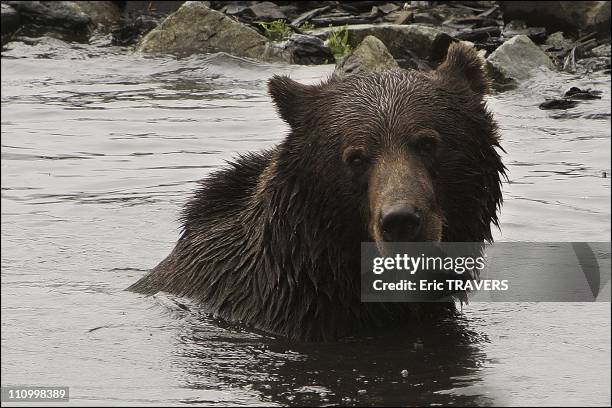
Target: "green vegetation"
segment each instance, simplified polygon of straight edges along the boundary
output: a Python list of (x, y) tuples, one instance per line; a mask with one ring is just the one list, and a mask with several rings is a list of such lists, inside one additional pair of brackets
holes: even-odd
[(316, 27), (313, 24), (307, 21), (298, 26), (298, 29), (303, 32), (312, 30)]
[(292, 33), (290, 25), (285, 20), (279, 19), (269, 23), (263, 22), (257, 22), (263, 28), (265, 36), (272, 41), (278, 42), (283, 41), (289, 38)]
[(348, 29), (348, 25), (346, 25), (338, 30), (335, 30), (331, 32), (327, 41), (327, 44), (336, 58), (337, 59), (342, 57), (346, 55), (352, 51), (352, 47), (349, 45), (348, 36), (349, 36)]

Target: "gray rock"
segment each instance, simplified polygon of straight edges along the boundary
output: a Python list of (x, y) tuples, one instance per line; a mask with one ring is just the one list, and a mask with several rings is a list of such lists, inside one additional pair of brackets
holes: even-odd
[(413, 17), (414, 22), (420, 24), (438, 25), (441, 21), (439, 19), (432, 15), (428, 13), (415, 13)]
[(255, 19), (255, 15), (248, 5), (235, 2), (231, 2), (223, 7), (222, 7), (220, 11), (228, 15), (238, 18), (243, 21), (251, 21)]
[(121, 12), (118, 6), (112, 1), (75, 1), (72, 2), (77, 8), (79, 10), (89, 17), (92, 23), (96, 26), (100, 26), (104, 28), (109, 28), (121, 20)]
[(313, 18), (327, 11), (332, 7), (330, 6), (326, 6), (318, 8), (317, 8), (303, 13), (296, 18), (290, 23), (293, 24), (291, 25), (298, 26), (305, 22), (309, 21)]
[(340, 2), (340, 6), (345, 10), (355, 13), (359, 13), (366, 12), (372, 9), (373, 7), (378, 6), (383, 2), (380, 1), (347, 1), (343, 2)]
[(466, 41), (484, 41), (491, 37), (495, 37), (499, 36), (501, 32), (499, 27), (493, 26), (494, 27), (488, 26), (490, 27), (470, 28), (464, 29), (460, 31), (455, 34), (455, 38)]
[(386, 3), (388, 4), (379, 5), (378, 8), (382, 13), (387, 14), (396, 11), (400, 9), (400, 6), (397, 5), (392, 3)]
[(576, 64), (577, 65), (576, 70), (582, 73), (594, 72), (608, 70), (611, 68), (611, 57), (593, 57), (579, 60)]
[(562, 50), (570, 48), (573, 42), (572, 40), (565, 38), (563, 32), (555, 32), (548, 36), (545, 42), (545, 45), (556, 49), (562, 49)]
[(118, 6), (113, 1), (10, 1), (6, 3), (17, 9), (22, 21), (30, 31), (31, 35), (41, 35), (50, 32), (58, 32), (75, 36), (85, 40), (94, 28), (101, 28), (110, 30), (111, 26), (119, 21), (122, 16)]
[(509, 39), (514, 37), (518, 35), (524, 35), (528, 36), (531, 40), (537, 44), (542, 44), (546, 40), (547, 36), (547, 31), (545, 27), (528, 27), (523, 20), (513, 20), (504, 27), (502, 34), (505, 39)]
[(525, 35), (518, 35), (505, 42), (490, 55), (487, 59), (487, 65), (489, 72), (496, 82), (501, 83), (510, 83), (517, 84), (531, 77), (532, 70), (540, 68), (554, 69), (554, 65), (547, 55)]
[(560, 31), (576, 34), (580, 31), (587, 32), (596, 31), (603, 37), (610, 37), (610, 15), (611, 9), (609, 1), (501, 1), (500, 5), (506, 22), (517, 19), (524, 20), (529, 26), (545, 26), (549, 32)]
[(491, 18), (478, 16), (471, 16), (467, 17), (458, 17), (452, 18), (443, 22), (442, 24), (449, 27), (461, 29), (466, 27), (470, 28), (495, 27), (499, 26), (497, 20)]
[(375, 18), (372, 16), (354, 15), (347, 13), (338, 12), (331, 14), (326, 14), (315, 17), (310, 20), (313, 25), (317, 27), (341, 26), (350, 24), (354, 25), (361, 24), (366, 24), (372, 22)]
[(590, 49), (590, 54), (594, 57), (608, 57), (608, 59), (611, 55), (611, 44), (603, 44), (601, 45), (596, 47), (591, 50)]
[(120, 25), (113, 28), (111, 32), (111, 44), (115, 45), (124, 46), (136, 44), (139, 38), (143, 35), (155, 28), (161, 23), (162, 20), (150, 15), (143, 14), (131, 19), (125, 21)]
[(414, 14), (412, 11), (403, 9), (401, 10), (395, 11), (385, 15), (384, 20), (396, 24), (408, 24), (414, 22)]
[(280, 6), (268, 1), (264, 1), (266, 2), (256, 3), (250, 7), (256, 19), (260, 21), (267, 21), (265, 22), (281, 19), (286, 19), (285, 15), (279, 7)]
[(382, 42), (376, 37), (369, 35), (348, 55), (339, 61), (333, 74), (338, 77), (363, 72), (378, 72), (390, 69), (398, 69), (398, 64)]
[(131, 0), (129, 1), (125, 1), (122, 8), (126, 15), (134, 15), (138, 16), (151, 14), (152, 12), (158, 15), (167, 15), (177, 10), (185, 1), (143, 1)]
[(89, 28), (92, 19), (88, 16), (76, 6), (75, 2), (65, 1), (7, 1), (6, 3), (18, 11), (21, 17), (25, 22), (53, 28), (62, 29), (78, 32), (86, 32)]
[(7, 4), (1, 3), (1, 44), (3, 45), (9, 41), (13, 34), (17, 31), (21, 24), (19, 15), (15, 9), (11, 6)]
[(288, 40), (285, 48), (291, 56), (292, 62), (296, 64), (307, 65), (313, 65), (333, 63), (336, 61), (330, 48), (326, 46), (321, 39), (310, 35), (297, 34), (293, 34)]
[[(360, 44), (366, 37), (372, 35), (382, 41), (388, 50), (396, 59), (403, 58), (409, 52), (424, 60), (435, 64), (442, 61), (450, 44), (455, 41), (452, 37), (442, 31), (432, 27), (417, 24), (403, 25), (384, 23), (375, 25), (369, 24), (348, 26), (348, 40), (350, 45), (354, 48)], [(315, 30), (311, 33), (323, 39), (327, 39), (332, 31), (339, 29), (337, 28), (323, 28)]]
[(164, 20), (161, 25), (148, 33), (141, 41), (138, 47), (139, 51), (147, 53), (165, 53), (185, 56), (194, 54), (203, 53), (225, 52), (234, 56), (252, 58), (264, 61), (275, 62), (290, 62), (290, 57), (287, 52), (275, 46), (254, 29), (234, 20), (220, 12), (210, 9), (200, 2), (189, 1)]

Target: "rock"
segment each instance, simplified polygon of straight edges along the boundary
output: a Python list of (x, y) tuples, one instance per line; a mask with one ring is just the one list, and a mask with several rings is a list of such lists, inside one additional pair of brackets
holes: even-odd
[(363, 41), (348, 55), (339, 61), (333, 74), (340, 77), (346, 75), (354, 74), (362, 72), (378, 72), (390, 69), (398, 68), (398, 64), (382, 42), (376, 37), (370, 35), (365, 37)]
[(250, 22), (255, 19), (255, 15), (251, 8), (245, 4), (241, 2), (231, 2), (225, 6), (221, 8), (221, 12), (244, 21)]
[(337, 12), (333, 13), (325, 14), (311, 19), (310, 21), (314, 26), (319, 27), (339, 26), (348, 25), (367, 24), (373, 20), (372, 16), (353, 15), (349, 13)]
[(486, 40), (491, 37), (495, 37), (499, 36), (501, 32), (499, 27), (485, 27), (470, 29), (466, 29), (462, 30), (455, 34), (455, 38), (460, 40), (471, 41), (482, 41)]
[(121, 12), (117, 4), (112, 1), (10, 1), (6, 3), (17, 9), (21, 19), (26, 25), (31, 35), (42, 35), (52, 31), (74, 36), (70, 39), (86, 40), (89, 35), (94, 28), (104, 28), (109, 29), (121, 19)]
[(288, 54), (271, 43), (254, 29), (234, 20), (220, 12), (210, 9), (200, 2), (190, 1), (181, 6), (177, 11), (166, 18), (161, 25), (148, 33), (141, 41), (138, 47), (139, 51), (147, 53), (166, 53), (185, 56), (200, 53), (225, 52), (235, 56), (252, 58), (272, 62), (287, 62), (291, 59)]
[(472, 16), (470, 17), (464, 17), (452, 18), (443, 22), (443, 25), (456, 28), (465, 28), (466, 26), (470, 26), (469, 28), (495, 27), (499, 25), (497, 21), (491, 18), (478, 16)]
[(589, 58), (582, 59), (576, 62), (576, 71), (581, 72), (595, 72), (609, 70), (611, 67), (611, 57), (593, 57)]
[(167, 15), (177, 10), (185, 1), (135, 1), (131, 0), (127, 1), (115, 2), (122, 4), (122, 10), (125, 14), (138, 16), (148, 14)]
[(400, 6), (397, 5), (392, 3), (386, 3), (388, 4), (379, 5), (378, 8), (382, 13), (387, 14), (396, 11), (400, 9)]
[(285, 14), (281, 10), (278, 5), (268, 1), (263, 1), (265, 2), (256, 3), (250, 7), (250, 9), (254, 15), (257, 20), (267, 22), (282, 19), (286, 19)]
[(543, 110), (569, 109), (574, 107), (578, 105), (577, 101), (566, 99), (551, 99), (539, 104), (539, 108)]
[(388, 14), (384, 18), (384, 20), (396, 24), (408, 24), (414, 22), (414, 15), (412, 11), (406, 10), (397, 10), (399, 11), (392, 12)]
[(428, 13), (417, 13), (416, 15), (415, 13), (413, 18), (414, 22), (420, 24), (439, 25), (441, 21), (437, 18)]
[(1, 44), (3, 45), (7, 43), (15, 32), (17, 31), (21, 24), (20, 17), (16, 10), (11, 6), (7, 4), (2, 3), (1, 8)]
[(289, 53), (292, 59), (292, 63), (304, 65), (313, 65), (333, 63), (336, 61), (330, 48), (326, 46), (320, 38), (309, 35), (298, 34), (294, 34), (287, 40), (286, 49)]
[(90, 18), (92, 23), (96, 26), (100, 26), (108, 28), (117, 23), (121, 18), (121, 12), (118, 6), (112, 1), (75, 1), (74, 3), (78, 9)]
[(478, 14), (478, 17), (487, 18), (496, 18), (498, 17), (500, 13), (499, 14), (500, 9), (498, 4), (494, 4), (493, 6), (485, 11), (481, 12), (483, 13)]
[(373, 6), (378, 6), (383, 2), (379, 1), (349, 1), (345, 2), (340, 2), (340, 6), (345, 10), (356, 13), (360, 13), (365, 12), (371, 10)]
[(74, 2), (68, 1), (7, 1), (6, 3), (13, 7), (18, 12), (25, 23), (31, 23), (49, 28), (54, 28), (64, 30), (68, 30), (72, 32), (81, 34), (87, 32), (92, 21)]
[(326, 6), (318, 8), (303, 13), (291, 22), (292, 25), (297, 27), (305, 22), (309, 21), (313, 18), (327, 11), (332, 7), (330, 6)]
[(572, 46), (573, 42), (572, 40), (565, 38), (563, 32), (556, 32), (550, 35), (549, 35), (544, 44), (549, 47), (546, 48), (552, 48), (562, 50), (568, 49)]
[(611, 55), (611, 45), (609, 44), (603, 44), (601, 45), (596, 47), (590, 50), (590, 55), (594, 57), (608, 57), (608, 59)]
[[(382, 41), (393, 56), (397, 59), (404, 58), (407, 51), (414, 53), (417, 57), (435, 65), (443, 60), (449, 45), (455, 41), (452, 37), (438, 29), (432, 27), (415, 24), (405, 25), (399, 25), (386, 23), (376, 24), (377, 25), (368, 24), (348, 26), (348, 43), (354, 48), (360, 44), (366, 37), (372, 35)], [(326, 40), (330, 33), (338, 28), (329, 28), (315, 29), (312, 34)]]
[(565, 97), (568, 97), (572, 99), (585, 100), (601, 99), (602, 92), (597, 90), (586, 89), (584, 90), (577, 87), (572, 87), (565, 93)]
[(135, 44), (143, 34), (145, 34), (158, 26), (161, 21), (156, 17), (148, 15), (141, 15), (133, 19), (125, 22), (121, 25), (115, 27), (111, 32), (111, 44), (116, 45), (123, 46)]
[(480, 50), (485, 50), (487, 54), (489, 54), (496, 50), (498, 47), (502, 45), (504, 41), (501, 38), (497, 37), (490, 37), (485, 40), (475, 41), (474, 40), (475, 47)]
[(502, 9), (505, 22), (517, 19), (524, 20), (529, 26), (545, 26), (549, 32), (562, 31), (567, 33), (576, 34), (581, 31), (586, 32), (597, 31), (601, 37), (610, 37), (610, 14), (611, 10), (609, 1), (504, 1), (499, 3)]
[(505, 39), (509, 39), (514, 37), (518, 35), (525, 35), (529, 37), (534, 43), (538, 44), (542, 44), (547, 38), (547, 33), (546, 28), (542, 27), (527, 27), (524, 21), (520, 20), (513, 20), (504, 27), (502, 34)]
[(554, 65), (547, 55), (525, 35), (518, 35), (505, 42), (490, 55), (487, 59), (487, 65), (490, 75), (499, 83), (510, 83), (517, 84), (527, 79), (531, 76), (531, 71), (538, 68), (554, 69)]

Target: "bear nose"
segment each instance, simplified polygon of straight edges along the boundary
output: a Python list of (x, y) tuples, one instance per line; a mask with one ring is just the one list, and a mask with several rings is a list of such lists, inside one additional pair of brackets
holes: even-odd
[(382, 208), (380, 220), (380, 226), (384, 240), (390, 242), (412, 241), (416, 238), (420, 231), (422, 223), (420, 213), (413, 205), (405, 204), (397, 204)]

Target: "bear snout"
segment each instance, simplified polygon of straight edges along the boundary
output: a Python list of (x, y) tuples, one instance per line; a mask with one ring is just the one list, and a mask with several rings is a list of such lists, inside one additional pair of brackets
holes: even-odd
[(405, 242), (417, 240), (422, 240), (420, 239), (422, 228), (422, 212), (414, 205), (403, 203), (384, 206), (381, 210), (381, 215), (379, 221), (379, 226), (382, 233), (383, 240), (389, 242)]

